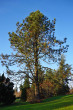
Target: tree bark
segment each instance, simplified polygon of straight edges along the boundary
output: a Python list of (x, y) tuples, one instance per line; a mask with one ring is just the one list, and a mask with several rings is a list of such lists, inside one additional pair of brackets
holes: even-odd
[(39, 94), (39, 87), (38, 74), (38, 60), (36, 58), (35, 69), (35, 96), (36, 100), (40, 99)]
[(39, 83), (37, 81), (35, 84), (35, 99), (38, 100), (40, 99), (39, 88)]
[(38, 47), (37, 41), (37, 37), (35, 40), (35, 49), (34, 53), (35, 65), (35, 96), (36, 100), (40, 99), (39, 87), (38, 74), (38, 50), (37, 45)]

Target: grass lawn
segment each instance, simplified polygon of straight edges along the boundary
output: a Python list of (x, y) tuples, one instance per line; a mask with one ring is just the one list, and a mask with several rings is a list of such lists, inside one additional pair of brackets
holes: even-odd
[(19, 101), (13, 104), (14, 105), (6, 106), (2, 106), (1, 105), (0, 110), (73, 110), (73, 95), (65, 95), (67, 96), (62, 96), (52, 97), (48, 99), (46, 99), (41, 103), (34, 104), (30, 104), (26, 102), (19, 102)]

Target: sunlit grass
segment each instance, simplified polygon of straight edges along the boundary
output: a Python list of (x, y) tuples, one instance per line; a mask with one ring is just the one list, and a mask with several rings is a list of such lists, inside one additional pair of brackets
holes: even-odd
[(0, 107), (0, 110), (73, 110), (73, 95), (65, 95), (67, 96), (62, 96), (52, 97), (48, 99), (46, 99), (41, 103), (34, 104), (30, 104), (26, 102), (25, 103), (23, 102), (19, 102), (21, 101), (14, 102), (16, 103), (10, 106), (6, 106), (2, 107), (4, 106)]

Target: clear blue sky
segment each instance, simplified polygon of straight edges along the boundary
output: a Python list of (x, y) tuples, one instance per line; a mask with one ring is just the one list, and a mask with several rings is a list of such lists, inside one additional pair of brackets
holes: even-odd
[[(68, 52), (64, 55), (66, 55), (66, 62), (69, 64), (73, 64), (73, 0), (0, 0), (0, 54), (3, 53), (11, 53), (12, 51), (11, 47), (10, 49), (10, 44), (8, 40), (9, 36), (8, 37), (8, 32), (11, 32), (16, 30), (16, 25), (17, 21), (22, 22), (22, 20), (26, 17), (33, 11), (39, 10), (51, 20), (54, 20), (52, 19), (56, 18), (56, 28), (55, 35), (57, 38), (58, 39), (63, 40), (64, 37), (67, 37), (67, 43), (69, 46)], [(4, 72), (4, 68), (1, 67), (1, 66), (0, 64), (0, 74), (3, 70)], [(54, 69), (57, 66), (53, 66)]]

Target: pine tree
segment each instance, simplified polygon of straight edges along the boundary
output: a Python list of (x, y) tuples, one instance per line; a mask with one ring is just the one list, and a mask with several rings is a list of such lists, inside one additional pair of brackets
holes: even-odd
[(71, 75), (71, 65), (65, 63), (65, 56), (63, 55), (61, 55), (61, 60), (59, 64), (58, 75), (59, 79), (60, 77), (59, 82), (62, 84), (66, 84), (64, 85), (68, 84), (68, 79)]
[[(9, 32), (9, 40), (11, 44), (11, 47), (17, 52), (16, 55), (2, 55), (2, 58), (5, 59), (9, 60), (9, 64), (7, 61), (7, 63), (2, 62), (2, 64), (6, 65), (6, 67), (8, 67), (18, 63), (20, 65), (21, 65), (25, 64), (26, 70), (22, 71), (21, 70), (16, 73), (22, 73), (27, 74), (29, 71), (29, 77), (35, 84), (35, 98), (38, 99), (39, 99), (39, 76), (38, 69), (39, 63), (41, 60), (49, 62), (50, 60), (55, 61), (57, 61), (59, 54), (60, 56), (62, 52), (67, 52), (67, 50), (68, 46), (64, 46), (62, 45), (66, 42), (66, 38), (64, 38), (64, 41), (57, 40), (55, 36), (54, 37), (55, 25), (56, 19), (55, 19), (51, 21), (44, 15), (38, 10), (37, 11), (30, 13), (30, 15), (24, 19), (22, 23), (17, 22), (16, 26), (17, 26), (16, 32)], [(7, 72), (11, 73), (10, 71)]]
[(24, 83), (22, 84), (24, 85), (20, 85), (21, 95), (21, 100), (26, 101), (27, 99), (27, 89), (31, 88), (30, 87), (30, 84), (28, 75), (26, 74)]

